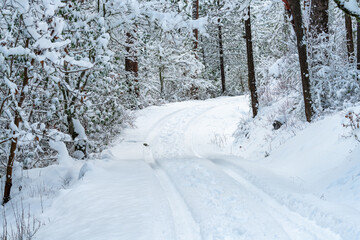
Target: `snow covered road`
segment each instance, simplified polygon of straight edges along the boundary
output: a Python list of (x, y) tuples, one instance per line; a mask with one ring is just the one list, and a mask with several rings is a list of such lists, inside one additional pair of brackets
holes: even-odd
[[(360, 218), (358, 212), (351, 217), (337, 218), (334, 224), (326, 224), (314, 215), (322, 213), (316, 208), (320, 205), (315, 201), (308, 201), (301, 196), (296, 198), (287, 188), (289, 180), (256, 163), (231, 155), (233, 151), (233, 134), (240, 118), (245, 117), (249, 114), (247, 98), (243, 97), (230, 97), (203, 101), (191, 101), (150, 108), (139, 111), (136, 124), (137, 128), (124, 130), (117, 145), (103, 154), (103, 160), (89, 162), (83, 179), (69, 189), (63, 190), (50, 209), (43, 214), (43, 219), (47, 219), (46, 225), (41, 228), (36, 237), (39, 240), (51, 239), (88, 240), (141, 240), (243, 240), (276, 240), (316, 240), (359, 239), (345, 236), (360, 236), (356, 228)], [(315, 214), (307, 214), (291, 204), (301, 204), (313, 206)], [(264, 185), (262, 175), (271, 180)], [(325, 215), (323, 219), (334, 218), (333, 214), (329, 217)]]

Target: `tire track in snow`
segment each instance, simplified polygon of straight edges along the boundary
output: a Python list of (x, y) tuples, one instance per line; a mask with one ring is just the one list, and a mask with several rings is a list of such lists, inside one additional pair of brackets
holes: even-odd
[[(179, 240), (194, 240), (201, 239), (201, 236), (199, 226), (194, 219), (193, 215), (189, 207), (164, 169), (153, 154), (152, 146), (155, 140), (165, 140), (168, 149), (172, 149), (176, 145), (181, 145), (185, 146), (185, 144), (178, 143), (166, 140), (177, 140), (181, 139), (185, 140), (184, 137), (180, 138), (176, 138), (160, 139), (164, 136), (159, 136), (161, 133), (161, 129), (166, 134), (172, 131), (166, 127), (178, 130), (176, 131), (182, 130), (186, 132), (193, 120), (207, 112), (223, 104), (218, 104), (214, 106), (210, 103), (202, 102), (189, 110), (189, 107), (182, 108), (164, 116), (155, 123), (152, 128), (147, 134), (144, 142), (149, 143), (149, 147), (145, 148), (143, 155), (144, 155), (144, 159), (150, 166), (153, 170), (167, 196), (170, 207), (172, 211), (173, 218), (176, 237)], [(185, 124), (181, 130), (177, 124), (181, 118)], [(185, 112), (189, 113), (187, 118), (183, 116)], [(180, 149), (175, 149), (175, 153), (179, 154)], [(172, 119), (176, 119), (174, 123), (171, 122)], [(168, 155), (172, 154), (169, 152), (164, 152)]]
[(283, 226), (283, 228), (292, 239), (297, 239), (302, 240), (305, 236), (307, 240), (308, 239), (321, 240), (321, 239), (326, 240), (330, 239), (333, 240), (341, 240), (342, 238), (337, 234), (328, 229), (323, 228), (319, 226), (316, 222), (306, 218), (288, 208), (284, 205), (281, 205), (276, 199), (272, 197), (261, 189), (254, 185), (232, 169), (232, 165), (225, 160), (215, 159), (206, 159), (213, 163), (217, 166), (230, 177), (240, 184), (242, 186), (248, 189), (249, 191), (254, 197), (256, 199), (267, 206), (266, 210), (267, 210), (269, 214), (273, 216), (279, 224)]
[[(326, 240), (330, 239), (334, 240), (343, 238), (328, 229), (325, 229), (320, 226), (314, 221), (306, 218), (284, 205), (282, 205), (274, 198), (244, 178), (239, 174), (235, 172), (229, 167), (225, 166), (225, 163), (230, 164), (223, 160), (213, 160), (205, 158), (194, 148), (194, 135), (197, 124), (206, 113), (222, 106), (215, 106), (193, 118), (191, 122), (187, 127), (185, 131), (184, 138), (187, 140), (188, 146), (184, 146), (191, 151), (194, 156), (200, 159), (205, 159), (210, 161), (221, 169), (226, 174), (242, 186), (247, 188), (254, 197), (261, 202), (266, 204), (268, 208), (264, 207), (268, 212), (271, 215), (282, 225), (285, 232), (293, 239), (297, 239), (302, 240), (304, 236), (299, 234), (303, 232), (308, 235), (306, 239), (322, 239)], [(220, 161), (224, 161), (221, 165)], [(292, 232), (288, 230), (292, 228)]]
[[(176, 238), (185, 240), (201, 239), (199, 226), (195, 221), (191, 209), (177, 187), (172, 181), (166, 170), (161, 165), (161, 160), (171, 157), (176, 158), (193, 157), (203, 159), (194, 147), (193, 135), (196, 130), (196, 123), (200, 121), (208, 112), (220, 107), (218, 104), (212, 106), (199, 104), (190, 109), (184, 108), (171, 113), (163, 117), (156, 123), (148, 134), (146, 141), (150, 143), (149, 151), (144, 151), (144, 158), (154, 170), (155, 174), (159, 181), (168, 199), (169, 204), (172, 210)], [(342, 239), (329, 230), (321, 228), (314, 222), (301, 216), (297, 213), (281, 205), (272, 197), (254, 186), (238, 174), (234, 172), (229, 168), (220, 165), (213, 161), (205, 159), (213, 164), (235, 183), (248, 191), (248, 195), (262, 206), (262, 207), (286, 233), (289, 239), (297, 239), (301, 240), (320, 239)], [(150, 148), (153, 144), (158, 152), (155, 151), (155, 158), (153, 155), (154, 151)]]
[(168, 176), (159, 163), (153, 156), (153, 152), (151, 148), (153, 141), (156, 137), (159, 130), (161, 130), (163, 125), (167, 122), (173, 117), (185, 111), (188, 111), (188, 108), (183, 108), (173, 112), (163, 117), (154, 124), (152, 128), (148, 133), (146, 139), (145, 137), (145, 142), (151, 144), (143, 151), (144, 159), (154, 171), (154, 173), (158, 180), (168, 200), (169, 205), (172, 212), (175, 235), (176, 240), (201, 240), (201, 238), (199, 226), (194, 219), (192, 214), (184, 200)]
[(187, 205), (177, 190), (172, 183), (167, 174), (161, 167), (159, 164), (155, 163), (155, 164), (151, 163), (150, 165), (154, 171), (155, 175), (159, 181), (160, 184), (166, 195), (170, 207), (172, 212), (174, 228), (175, 232), (175, 238), (178, 240), (201, 240), (199, 226), (195, 221)]
[[(331, 225), (331, 231), (334, 233), (339, 235), (343, 240), (354, 239), (360, 239), (360, 231), (358, 227), (358, 220), (347, 217), (345, 219), (340, 213), (340, 215), (335, 212), (329, 214), (323, 207), (331, 209), (334, 206), (329, 203), (325, 206), (321, 203), (315, 204), (311, 202), (293, 195), (280, 192), (270, 188), (249, 172), (244, 169), (235, 162), (232, 162), (233, 156), (228, 156), (228, 160), (216, 158), (217, 159), (212, 159), (208, 158), (209, 161), (216, 162), (221, 165), (227, 165), (228, 169), (235, 171), (240, 177), (265, 194), (269, 196), (280, 205), (286, 207), (290, 211), (301, 216), (305, 219), (312, 222), (323, 229), (328, 229)], [(354, 210), (354, 214), (358, 214), (356, 210)]]

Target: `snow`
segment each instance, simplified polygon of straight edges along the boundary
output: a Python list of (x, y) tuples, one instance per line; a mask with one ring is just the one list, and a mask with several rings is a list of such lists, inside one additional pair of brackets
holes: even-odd
[(86, 173), (82, 180), (71, 189), (63, 192), (54, 202), (50, 211), (46, 212), (42, 218), (47, 219), (49, 216), (52, 222), (41, 229), (35, 239), (50, 239), (54, 240), (61, 239), (146, 239), (172, 239), (173, 235), (167, 227), (171, 216), (168, 216), (169, 210), (164, 196), (152, 173), (151, 168), (140, 161), (127, 161), (113, 162), (98, 162), (94, 170)]
[(86, 60), (75, 60), (75, 58), (68, 56), (66, 56), (66, 57), (62, 59), (70, 63), (71, 64), (81, 67), (90, 68), (94, 67), (93, 66), (93, 64)]
[(54, 15), (56, 10), (60, 7), (64, 7), (65, 5), (65, 3), (63, 3), (59, 0), (43, 0), (43, 4), (47, 7), (46, 8), (45, 14), (48, 16), (52, 16)]
[(18, 133), (19, 131), (18, 127), (16, 126), (14, 122), (10, 122), (10, 128), (13, 132)]
[(64, 143), (60, 141), (56, 141), (50, 140), (49, 144), (51, 148), (58, 152), (58, 160), (59, 164), (64, 165), (70, 165), (71, 163), (71, 158), (68, 153), (65, 143)]
[(87, 140), (87, 138), (84, 127), (83, 127), (78, 119), (73, 119), (73, 123), (75, 132), (78, 134), (77, 139), (80, 140)]
[(17, 1), (12, 1), (13, 5), (19, 12), (19, 13), (23, 14), (27, 12), (28, 10), (29, 12), (30, 4), (29, 6), (29, 1), (27, 0), (15, 0)]
[(356, 0), (350, 0), (346, 1), (343, 0), (339, 1), (343, 3), (345, 8), (352, 12), (358, 14), (356, 15), (360, 15), (360, 10), (358, 6), (358, 4)]
[(16, 47), (12, 48), (8, 48), (1, 46), (0, 47), (0, 53), (2, 53), (6, 56), (17, 55), (25, 55), (30, 54), (30, 50), (28, 49), (26, 49), (21, 46)]
[(283, 59), (278, 59), (269, 69), (269, 74), (277, 78), (278, 77), (280, 77), (281, 73), (281, 69), (284, 62), (283, 63)]
[[(74, 161), (68, 155), (64, 143), (50, 142), (51, 147), (59, 152), (59, 161), (68, 161), (67, 165), (52, 166), (41, 170), (44, 174), (39, 178), (39, 169), (27, 170), (29, 178), (46, 181), (52, 174), (56, 179), (60, 179), (65, 188), (55, 187), (55, 193), (44, 202), (43, 211), (35, 211), (37, 217), (43, 224), (35, 236), (35, 240), (58, 239), (82, 240), (119, 239), (174, 240), (257, 239), (276, 240), (280, 239), (317, 240), (355, 240), (360, 238), (360, 190), (360, 165), (358, 161), (360, 150), (359, 143), (352, 137), (343, 137), (349, 135), (349, 130), (342, 127), (345, 111), (332, 114), (300, 128), (287, 123), (275, 132), (272, 128), (272, 123), (264, 117), (275, 111), (274, 107), (260, 109), (259, 116), (256, 120), (257, 128), (249, 128), (251, 137), (260, 136), (262, 130), (272, 138), (258, 137), (256, 141), (237, 142), (233, 134), (241, 118), (252, 119), (247, 96), (236, 97), (224, 97), (202, 101), (190, 101), (151, 107), (137, 111), (136, 128), (126, 128), (113, 145), (102, 153), (100, 159), (84, 161)], [(268, 157), (264, 157), (262, 147), (274, 142)], [(76, 132), (81, 133), (83, 127), (74, 121)], [(26, 198), (36, 206), (37, 198)], [(359, 113), (360, 107), (349, 109)], [(293, 135), (287, 135), (286, 131), (293, 131)]]
[[(69, 39), (64, 41), (58, 42), (52, 42), (51, 40), (44, 38), (40, 38), (34, 43), (34, 47), (42, 48), (43, 49), (56, 48), (60, 48), (65, 46), (71, 43), (71, 40)], [(74, 60), (69, 60), (69, 62), (72, 61)], [(81, 66), (83, 65), (78, 65)]]
[(8, 79), (5, 77), (4, 79), (5, 83), (10, 90), (10, 91), (13, 95), (17, 90), (17, 86), (16, 84), (12, 82)]

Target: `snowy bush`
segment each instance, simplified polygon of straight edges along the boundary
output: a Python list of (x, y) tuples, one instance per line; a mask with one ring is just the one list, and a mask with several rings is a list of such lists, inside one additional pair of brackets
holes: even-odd
[(343, 125), (344, 128), (349, 128), (350, 130), (349, 136), (353, 136), (356, 140), (360, 142), (359, 136), (360, 122), (360, 113), (356, 113), (352, 111), (350, 111), (345, 115), (346, 121)]

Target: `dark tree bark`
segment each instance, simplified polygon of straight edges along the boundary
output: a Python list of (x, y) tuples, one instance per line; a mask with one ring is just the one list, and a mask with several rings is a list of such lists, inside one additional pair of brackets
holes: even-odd
[(162, 65), (159, 66), (159, 73), (160, 89), (160, 97), (163, 98), (165, 97), (164, 92), (164, 78), (163, 74), (162, 74), (164, 70), (164, 66), (161, 63), (162, 63), (162, 58), (163, 57), (159, 56), (159, 60), (160, 64)]
[(358, 20), (357, 23), (357, 69), (360, 70), (360, 23)]
[[(68, 88), (62, 85), (61, 90), (64, 101), (64, 111), (66, 116), (68, 132), (72, 138), (72, 140), (76, 140), (78, 134), (75, 130), (73, 121), (76, 115), (76, 110), (77, 96), (73, 95), (71, 98), (71, 92), (69, 92)], [(78, 91), (82, 92), (85, 88), (87, 84), (87, 80), (89, 76), (85, 77), (86, 73), (86, 69), (79, 74), (75, 87)], [(85, 141), (79, 140), (81, 141), (74, 141), (74, 145), (75, 151), (79, 151), (83, 152), (83, 158), (87, 158), (87, 145)], [(70, 86), (70, 82), (69, 63), (64, 60), (64, 72), (65, 70), (64, 78), (65, 82)]]
[(310, 21), (308, 35), (305, 28), (305, 33), (309, 37), (310, 43), (309, 49), (310, 58), (313, 60), (310, 67), (312, 69), (319, 65), (323, 65), (327, 62), (323, 60), (328, 59), (328, 55), (322, 56), (322, 51), (319, 49), (324, 49), (324, 47), (321, 47), (321, 44), (328, 42), (329, 38), (328, 34), (329, 30), (328, 23), (328, 12), (329, 0), (306, 0), (305, 4), (307, 8), (310, 8)]
[[(357, 70), (360, 70), (360, 22), (357, 18)], [(357, 0), (357, 1), (359, 4), (360, 0)]]
[(127, 36), (126, 43), (127, 44), (126, 49), (127, 54), (125, 58), (125, 70), (127, 73), (127, 81), (129, 88), (129, 93), (133, 93), (137, 97), (141, 96), (140, 95), (138, 84), (138, 62), (136, 54), (136, 52), (133, 48), (134, 42), (135, 42), (135, 38), (133, 34), (129, 32), (125, 35)]
[[(17, 147), (18, 139), (18, 137), (13, 137), (11, 142), (10, 151), (10, 152), (7, 165), (5, 185), (3, 198), (2, 205), (5, 205), (11, 198), (10, 193), (11, 195), (12, 181), (13, 166), (15, 159), (15, 155)], [(19, 100), (17, 103), (17, 108), (15, 111), (14, 125), (18, 128), (21, 121), (21, 117), (20, 112), (19, 112), (22, 106), (26, 96), (27, 87), (29, 82), (28, 67), (27, 65), (25, 68), (24, 66), (23, 79), (23, 84)], [(29, 39), (27, 39), (25, 43), (25, 48), (29, 48)], [(13, 135), (16, 135), (16, 132), (14, 130)], [(32, 62), (33, 64), (33, 59)]]
[[(207, 68), (206, 59), (204, 46), (203, 45), (201, 49), (203, 64), (204, 64), (205, 72), (206, 74), (207, 72)], [(201, 42), (203, 42), (202, 36), (201, 38)]]
[(251, 103), (253, 115), (253, 117), (256, 117), (258, 110), (258, 98), (256, 85), (255, 72), (252, 43), (251, 27), (250, 10), (250, 5), (248, 8), (248, 18), (245, 22), (245, 26), (247, 54), (248, 74), (248, 83), (251, 96)]
[(351, 16), (345, 14), (345, 19), (346, 37), (346, 42), (348, 54), (349, 61), (352, 62), (353, 62), (354, 50), (354, 43), (353, 38), (352, 23)]
[[(199, 0), (193, 0), (192, 13), (192, 18), (193, 20), (197, 20), (199, 17)], [(194, 42), (194, 50), (197, 50), (198, 46), (198, 29), (194, 29), (193, 31), (195, 39)]]
[(223, 44), (222, 35), (222, 27), (220, 21), (220, 19), (218, 19), (218, 39), (219, 49), (220, 65), (221, 77), (222, 91), (223, 93), (226, 91), (225, 78), (224, 58)]
[(291, 7), (291, 11), (294, 22), (294, 29), (296, 34), (297, 40), (297, 44), (300, 66), (301, 70), (301, 74), (303, 93), (305, 109), (306, 120), (310, 123), (313, 115), (312, 102), (310, 88), (309, 70), (307, 58), (307, 53), (306, 44), (304, 40), (304, 32), (302, 18), (300, 2), (299, 0), (289, 0), (290, 5)]
[[(316, 36), (322, 33), (324, 33), (328, 34), (329, 30), (328, 25), (328, 11), (329, 1), (327, 0), (311, 0), (310, 20), (310, 24), (309, 28), (310, 32)], [(292, 2), (294, 1), (289, 1)]]

